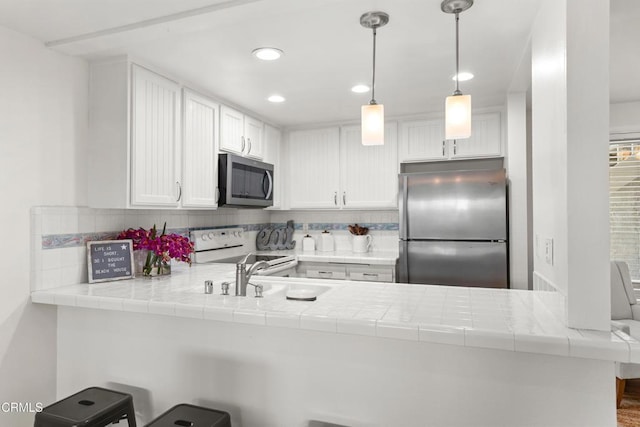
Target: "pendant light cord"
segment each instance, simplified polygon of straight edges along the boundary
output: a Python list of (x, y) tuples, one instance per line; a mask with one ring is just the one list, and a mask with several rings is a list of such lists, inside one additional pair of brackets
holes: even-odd
[(455, 47), (456, 55), (456, 73), (455, 77), (456, 87), (454, 95), (461, 95), (459, 88), (459, 12), (457, 11), (455, 12), (456, 34), (456, 43)]
[(372, 84), (372, 98), (369, 105), (373, 105), (377, 104), (375, 100), (375, 81), (376, 59), (376, 38), (377, 32), (375, 26), (373, 29), (373, 51)]

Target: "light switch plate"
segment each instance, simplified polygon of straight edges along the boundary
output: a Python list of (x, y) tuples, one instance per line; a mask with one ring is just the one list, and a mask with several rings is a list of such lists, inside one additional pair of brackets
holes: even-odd
[(544, 258), (546, 263), (550, 265), (553, 265), (553, 254), (554, 250), (553, 245), (553, 239), (551, 238), (545, 238), (544, 243)]

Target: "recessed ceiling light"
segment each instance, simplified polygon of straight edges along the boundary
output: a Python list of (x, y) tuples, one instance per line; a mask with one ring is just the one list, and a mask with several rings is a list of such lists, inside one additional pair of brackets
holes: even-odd
[[(470, 80), (474, 78), (474, 76), (472, 73), (468, 72), (460, 72), (458, 75), (458, 81), (466, 81)], [(456, 75), (452, 76), (452, 80), (455, 81), (456, 79)]]
[(271, 47), (263, 47), (252, 50), (253, 55), (262, 60), (266, 60), (268, 61), (275, 60), (281, 57), (283, 53), (283, 51), (279, 49)]
[(285, 101), (285, 99), (283, 96), (279, 95), (272, 95), (267, 98), (268, 100), (269, 101), (275, 103), (280, 103)]
[(370, 90), (369, 86), (363, 84), (360, 84), (353, 86), (351, 89), (352, 92), (359, 93), (365, 93), (369, 91)]

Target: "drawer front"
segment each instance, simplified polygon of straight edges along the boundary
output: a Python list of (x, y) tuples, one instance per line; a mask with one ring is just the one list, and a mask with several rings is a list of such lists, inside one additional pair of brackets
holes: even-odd
[(393, 275), (391, 271), (379, 272), (350, 272), (350, 280), (359, 281), (364, 281), (387, 282), (393, 282)]
[(332, 266), (329, 265), (325, 266), (309, 266), (306, 271), (306, 277), (311, 278), (333, 279), (337, 279), (342, 280), (346, 279), (346, 268), (339, 266)]

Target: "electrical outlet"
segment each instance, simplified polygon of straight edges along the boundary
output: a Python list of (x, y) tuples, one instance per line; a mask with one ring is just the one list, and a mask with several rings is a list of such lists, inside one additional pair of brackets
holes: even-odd
[(308, 231), (308, 223), (303, 223), (302, 225), (302, 229), (306, 234)]
[(544, 243), (544, 254), (545, 262), (550, 265), (553, 265), (553, 254), (554, 250), (553, 245), (553, 239), (551, 238), (545, 238)]

